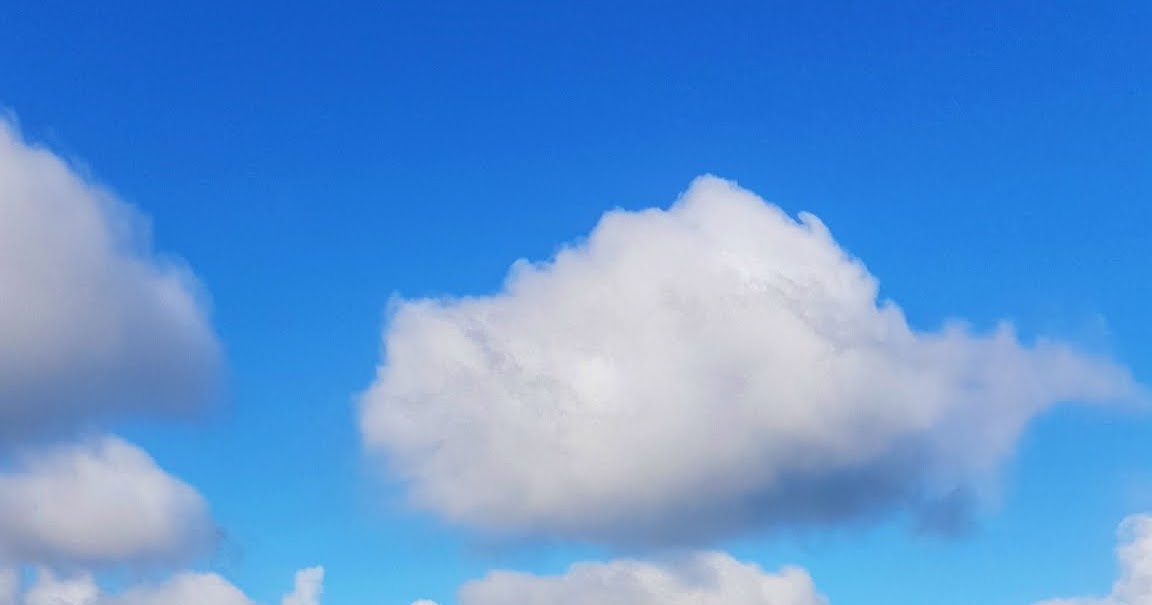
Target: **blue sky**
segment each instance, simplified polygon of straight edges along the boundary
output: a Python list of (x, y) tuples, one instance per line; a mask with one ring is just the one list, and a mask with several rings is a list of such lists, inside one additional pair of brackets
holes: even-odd
[[(226, 539), (181, 566), (218, 572), (259, 602), (272, 603), (287, 589), (295, 569), (323, 565), (325, 604), (405, 604), (424, 598), (451, 605), (461, 584), (496, 569), (559, 574), (573, 562), (616, 558), (615, 544), (550, 535), (495, 547), (433, 506), (414, 513), (403, 505), (412, 485), (382, 471), (379, 456), (362, 442), (356, 402), (373, 385), (390, 306), (423, 297), (497, 295), (514, 260), (548, 260), (561, 245), (587, 237), (606, 211), (669, 207), (703, 173), (731, 180), (789, 213), (811, 212), (827, 225), (840, 248), (860, 259), (915, 329), (934, 332), (949, 318), (963, 318), (978, 335), (1010, 320), (1026, 343), (1041, 335), (1113, 360), (1141, 384), (1150, 381), (1152, 212), (1152, 5), (1138, 1), (1096, 2), (650, 3), (402, 2), (94, 4), (9, 0), (0, 16), (0, 101), (26, 142), (47, 147), (147, 217), (158, 255), (183, 259), (203, 287), (221, 354), (220, 397), (189, 421), (158, 420), (149, 414), (117, 413), (75, 429), (118, 434), (202, 494)], [(1049, 597), (1106, 594), (1115, 576), (1114, 530), (1123, 517), (1152, 510), (1152, 421), (1132, 405), (1059, 406), (1036, 413), (991, 475), (971, 524), (958, 536), (916, 532), (908, 511), (884, 510), (873, 519), (811, 527), (743, 528), (704, 545), (774, 570), (787, 563), (804, 567), (831, 603), (1030, 604)], [(99, 569), (98, 581), (113, 586), (166, 575), (175, 566), (149, 563)]]

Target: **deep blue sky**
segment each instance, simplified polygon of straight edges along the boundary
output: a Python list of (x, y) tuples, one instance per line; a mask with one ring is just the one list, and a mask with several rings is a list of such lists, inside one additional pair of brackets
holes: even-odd
[[(1152, 382), (1152, 281), (1148, 278), (1152, 247), (1152, 5), (1138, 0), (1103, 2), (634, 2), (119, 2), (97, 3), (9, 0), (0, 5), (0, 100), (27, 136), (83, 163), (95, 177), (152, 218), (158, 247), (186, 259), (209, 290), (230, 367), (228, 405), (215, 417), (192, 427), (124, 427), (125, 432), (208, 496), (231, 541), (215, 564), (254, 596), (271, 601), (291, 569), (315, 562), (327, 566), (329, 604), (407, 603), (421, 596), (449, 601), (458, 583), (494, 567), (559, 569), (577, 556), (570, 548), (484, 553), (431, 520), (384, 508), (359, 454), (351, 402), (372, 378), (388, 296), (493, 292), (513, 259), (546, 257), (561, 243), (586, 234), (604, 210), (668, 204), (699, 173), (731, 178), (790, 211), (811, 210), (881, 280), (882, 294), (900, 302), (914, 326), (930, 328), (955, 315), (985, 327), (1007, 317), (1026, 334), (1053, 334), (1117, 356), (1144, 382)], [(835, 604), (998, 604), (1103, 590), (1111, 579), (1112, 528), (1123, 514), (1152, 508), (1152, 423), (1133, 416), (1070, 408), (1035, 425), (1005, 483), (1001, 501), (964, 539), (911, 537), (898, 523), (868, 531), (779, 542), (740, 541), (731, 550), (773, 566), (789, 561), (807, 566)]]

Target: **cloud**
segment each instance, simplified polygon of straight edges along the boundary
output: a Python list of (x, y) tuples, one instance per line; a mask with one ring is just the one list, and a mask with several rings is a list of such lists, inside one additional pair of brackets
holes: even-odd
[[(219, 575), (211, 573), (185, 572), (175, 575), (159, 584), (132, 587), (118, 594), (102, 594), (91, 575), (83, 574), (62, 580), (49, 570), (41, 569), (35, 582), (24, 595), (23, 605), (257, 605), (240, 590)], [(310, 605), (319, 605), (318, 597), (323, 574), (322, 567), (298, 571), (296, 592), (285, 597), (285, 603), (306, 603)], [(306, 601), (289, 601), (301, 593), (302, 577)]]
[[(501, 571), (492, 573), (483, 579), (465, 584), (459, 592), (459, 605), (598, 605), (606, 603), (625, 603), (629, 605), (786, 605), (826, 605), (826, 599), (817, 593), (809, 575), (802, 569), (790, 567), (773, 574), (765, 572), (756, 565), (737, 561), (723, 553), (709, 552), (662, 564), (629, 560), (619, 560), (606, 563), (583, 563), (574, 565), (563, 575), (542, 577), (524, 573)], [(429, 601), (418, 601), (412, 605), (436, 605)]]
[(86, 605), (95, 602), (99, 595), (99, 588), (91, 575), (82, 574), (69, 578), (61, 578), (51, 571), (46, 569), (39, 569), (37, 576), (37, 580), (28, 590), (24, 596), (23, 605)]
[(1047, 600), (1037, 605), (1152, 605), (1152, 515), (1134, 515), (1124, 520), (1120, 526), (1117, 558), (1120, 569), (1120, 576), (1113, 585), (1111, 595), (1097, 598), (1089, 597)]
[(0, 568), (0, 605), (18, 605), (18, 599), (20, 584), (20, 579), (19, 572), (15, 569), (10, 569)]
[(216, 574), (187, 572), (179, 574), (158, 585), (135, 587), (117, 595), (102, 595), (92, 576), (84, 574), (66, 579), (59, 578), (50, 571), (41, 569), (36, 582), (24, 596), (24, 605), (255, 605), (238, 589)]
[(295, 588), (293, 592), (285, 596), (281, 605), (319, 605), (323, 587), (324, 571), (323, 567), (311, 567), (297, 572), (295, 578)]
[(189, 411), (212, 395), (219, 365), (219, 349), (192, 273), (173, 261), (157, 258), (149, 249), (146, 225), (131, 209), (91, 182), (50, 151), (24, 143), (12, 126), (0, 118), (0, 293), (0, 446), (84, 426), (98, 419), (126, 414), (168, 414)]
[(108, 437), (81, 443), (35, 450), (23, 457), (16, 468), (0, 472), (0, 562), (87, 566), (140, 562), (172, 561), (205, 551), (214, 545), (216, 531), (204, 499), (190, 486), (162, 470), (145, 452), (119, 439)]
[(180, 574), (157, 586), (135, 588), (118, 595), (98, 598), (92, 605), (255, 605), (252, 601), (240, 590), (218, 575), (209, 573), (189, 573)]
[(500, 535), (572, 538), (626, 546), (697, 543), (756, 528), (846, 523), (898, 509), (912, 510), (926, 520), (956, 521), (971, 495), (993, 476), (1030, 420), (1059, 401), (1110, 401), (1131, 397), (1135, 389), (1125, 369), (1053, 341), (1021, 342), (1007, 325), (985, 334), (954, 323), (936, 332), (911, 329), (896, 303), (877, 300), (877, 282), (861, 262), (848, 255), (816, 217), (801, 213), (799, 221), (730, 183), (706, 176), (669, 209), (606, 213), (586, 240), (566, 247), (547, 263), (515, 262), (500, 293), (489, 296), (395, 301), (383, 336), (385, 357), (361, 403), (361, 430), (366, 447), (408, 485), (413, 502), (453, 522)]

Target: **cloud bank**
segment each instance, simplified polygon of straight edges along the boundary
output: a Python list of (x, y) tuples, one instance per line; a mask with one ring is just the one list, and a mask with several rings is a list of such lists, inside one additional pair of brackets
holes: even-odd
[(35, 450), (24, 457), (13, 470), (0, 472), (0, 563), (14, 564), (29, 563), (87, 567), (121, 563), (175, 561), (207, 551), (215, 545), (216, 528), (209, 515), (207, 503), (195, 489), (159, 468), (147, 453), (117, 438), (108, 437), (88, 442)]
[(1120, 569), (1120, 576), (1113, 585), (1111, 594), (1105, 597), (1086, 597), (1048, 600), (1036, 605), (1152, 605), (1152, 515), (1134, 515), (1124, 520), (1120, 526), (1117, 558)]
[(1124, 368), (1053, 341), (1021, 342), (1007, 325), (985, 334), (956, 323), (934, 332), (912, 329), (895, 302), (878, 300), (877, 281), (858, 260), (845, 253), (819, 219), (803, 213), (798, 220), (727, 181), (702, 177), (669, 209), (606, 213), (587, 239), (564, 248), (548, 263), (516, 262), (500, 292), (491, 296), (396, 301), (383, 335), (385, 355), (373, 384), (362, 397), (360, 423), (365, 446), (406, 483), (414, 503), (458, 524), (501, 535), (572, 538), (626, 546), (698, 543), (751, 529), (852, 522), (900, 508), (945, 523), (1011, 453), (1028, 421), (1060, 401), (1118, 401), (1135, 390)]
[[(542, 577), (523, 573), (500, 571), (464, 585), (459, 592), (458, 605), (599, 605), (609, 603), (638, 605), (827, 605), (826, 599), (817, 592), (808, 574), (799, 568), (788, 567), (776, 573), (767, 573), (756, 565), (737, 561), (722, 553), (706, 552), (665, 564), (627, 560), (619, 560), (606, 563), (583, 563), (574, 565), (563, 575)], [(412, 605), (436, 605), (429, 601), (418, 601)]]
[(149, 249), (144, 222), (109, 193), (82, 178), (73, 168), (49, 151), (24, 143), (12, 126), (0, 118), (0, 447), (35, 436), (70, 430), (109, 416), (182, 412), (202, 403), (214, 390), (219, 362), (219, 348), (192, 274), (176, 263), (157, 258)]

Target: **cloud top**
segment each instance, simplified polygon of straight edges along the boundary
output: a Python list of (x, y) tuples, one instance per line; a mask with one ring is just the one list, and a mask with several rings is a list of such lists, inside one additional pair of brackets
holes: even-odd
[[(525, 573), (502, 571), (494, 572), (482, 579), (465, 584), (459, 592), (459, 605), (598, 605), (608, 603), (635, 605), (761, 605), (767, 603), (775, 605), (827, 605), (826, 599), (817, 592), (809, 575), (803, 569), (788, 567), (776, 573), (767, 573), (757, 565), (738, 561), (725, 554), (714, 552), (705, 552), (662, 563), (627, 560), (618, 560), (605, 563), (582, 563), (574, 565), (564, 574), (556, 576), (537, 576)], [(436, 605), (429, 601), (418, 601), (412, 605)]]
[[(184, 572), (174, 575), (159, 583), (134, 586), (117, 593), (104, 593), (91, 574), (85, 573), (63, 578), (50, 570), (41, 567), (34, 582), (20, 597), (18, 585), (13, 584), (9, 593), (11, 601), (0, 601), (0, 605), (259, 605), (218, 574), (199, 572)], [(296, 590), (283, 598), (285, 603), (319, 605), (320, 584), (323, 578), (323, 568), (315, 567), (298, 572)], [(1, 600), (6, 593), (0, 592)]]
[(877, 281), (858, 260), (845, 253), (819, 219), (803, 213), (797, 221), (753, 194), (719, 178), (703, 177), (669, 209), (606, 213), (587, 239), (565, 247), (549, 262), (517, 261), (500, 292), (490, 296), (396, 301), (383, 335), (385, 353), (375, 381), (361, 400), (361, 429), (366, 447), (408, 485), (413, 502), (459, 524), (502, 535), (559, 537), (621, 545), (693, 544), (756, 528), (846, 523), (898, 508), (941, 522), (953, 519), (975, 487), (994, 473), (1030, 419), (1060, 401), (1111, 401), (1131, 396), (1134, 388), (1125, 369), (1052, 340), (1022, 343), (1009, 326), (978, 334), (957, 323), (934, 332), (912, 329), (895, 302), (878, 300)]

